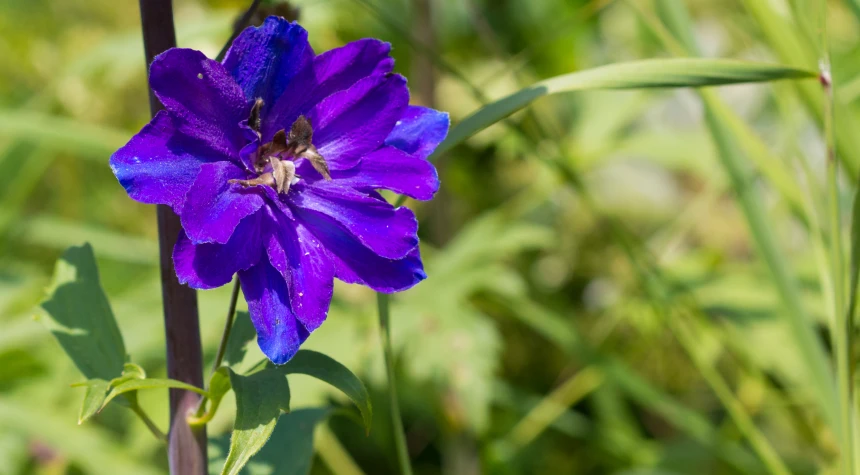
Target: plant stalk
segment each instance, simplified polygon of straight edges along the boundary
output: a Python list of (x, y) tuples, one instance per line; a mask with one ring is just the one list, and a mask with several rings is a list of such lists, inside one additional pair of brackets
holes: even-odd
[(838, 177), (839, 167), (837, 162), (834, 115), (834, 98), (831, 71), (827, 16), (827, 1), (818, 0), (819, 40), (819, 81), (823, 94), (823, 127), (827, 168), (828, 216), (833, 294), (833, 324), (831, 328), (837, 371), (837, 387), (840, 415), (840, 466), (842, 475), (851, 475), (855, 473), (853, 388), (850, 359), (852, 350), (852, 337), (853, 331), (850, 310), (846, 305), (845, 269), (846, 269), (843, 245), (840, 199)]
[[(219, 369), (223, 361), (234, 322), (240, 287), (238, 273), (234, 278), (234, 283), (225, 323), (218, 349), (213, 364), (210, 377)], [(208, 413), (208, 418), (203, 418), (207, 397), (202, 397), (193, 416), (189, 415), (189, 424), (196, 426), (208, 422), (214, 414), (218, 406), (213, 406)]]
[(225, 324), (220, 342), (212, 368), (211, 373), (214, 374), (220, 367), (223, 361), (226, 352), (229, 339), (235, 319), (236, 311), (240, 289), (240, 284), (238, 275), (236, 275), (234, 279), (234, 283)]
[(410, 461), (396, 389), (394, 357), (391, 341), (390, 330), (390, 315), (389, 298), (388, 294), (377, 293), (377, 297), (381, 337), (383, 348), (386, 368), (387, 382), (387, 390), (389, 395), (393, 429), (393, 433), (400, 471), (402, 475), (412, 475)]
[[(167, 377), (203, 388), (203, 366), (196, 291), (179, 283), (172, 263), (172, 251), (181, 230), (181, 224), (177, 215), (167, 206), (158, 204), (157, 211), (160, 263), (166, 342)], [(170, 473), (174, 475), (204, 475), (208, 473), (206, 449), (206, 433), (205, 426), (193, 430), (186, 422), (186, 415), (195, 409), (201, 397), (193, 392), (170, 388), (170, 427), (168, 435), (168, 457)], [(147, 69), (155, 56), (176, 45), (172, 6), (171, 0), (140, 0), (140, 12)], [(149, 94), (150, 108), (153, 116), (163, 108), (150, 88)]]

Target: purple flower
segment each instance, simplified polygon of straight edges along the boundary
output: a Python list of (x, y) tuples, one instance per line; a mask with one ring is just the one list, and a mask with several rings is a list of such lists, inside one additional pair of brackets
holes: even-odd
[(397, 292), (411, 287), (426, 277), (418, 250), (417, 221), (409, 208), (393, 208), (375, 190), (386, 189), (421, 200), (430, 199), (440, 186), (435, 169), (426, 159), (448, 133), (448, 114), (410, 104), (405, 78), (394, 73), (389, 44), (373, 39), (360, 40), (316, 56), (302, 26), (270, 16), (261, 27), (246, 29), (234, 42), (222, 64), (190, 49), (172, 49), (155, 58), (150, 71), (150, 85), (166, 108), (110, 158), (111, 168), (130, 196), (137, 201), (170, 205), (180, 217), (184, 230), (175, 247), (173, 257), (179, 281), (201, 290), (225, 285), (237, 271), (262, 351), (277, 365), (290, 360), (304, 340), (326, 319), (333, 290), (333, 279), (363, 284), (379, 292)]

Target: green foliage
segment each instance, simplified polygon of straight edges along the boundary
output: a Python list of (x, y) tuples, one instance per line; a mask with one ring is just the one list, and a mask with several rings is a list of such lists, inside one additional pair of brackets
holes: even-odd
[(179, 381), (168, 379), (154, 378), (138, 379), (134, 378), (119, 382), (113, 385), (110, 392), (102, 405), (104, 407), (108, 403), (119, 395), (144, 389), (159, 389), (176, 388), (191, 391), (203, 395), (207, 395), (207, 392), (195, 386)]
[(327, 355), (311, 350), (300, 350), (289, 362), (276, 368), (284, 374), (303, 374), (313, 377), (329, 384), (343, 392), (359, 409), (366, 431), (370, 433), (373, 412), (370, 397), (367, 390), (361, 380), (353, 374), (350, 370)]
[(275, 369), (268, 368), (246, 377), (230, 371), (230, 383), (236, 395), (236, 416), (228, 454), (220, 473), (232, 475), (238, 474), (252, 456), (261, 450), (271, 436), (282, 411), (289, 411), (290, 399), (290, 388), (284, 375)]
[[(419, 2), (384, 0), (328, 3), (296, 0), (316, 52), (370, 35), (392, 43), (398, 71), (409, 76), (414, 101), (450, 112), (454, 128), (436, 159), (443, 185), (438, 201), (416, 204), (428, 280), (390, 300), (398, 386), (414, 465), (419, 473), (694, 473), (731, 474), (779, 471), (779, 460), (765, 466), (747, 434), (763, 437), (791, 473), (834, 473), (838, 462), (838, 437), (823, 415), (838, 408), (825, 378), (839, 344), (833, 327), (834, 263), (824, 185), (826, 97), (817, 81), (802, 79), (819, 66), (821, 33), (829, 37), (834, 84), (836, 157), (845, 169), (838, 191), (844, 219), (852, 215), (848, 318), (855, 317), (858, 268), (856, 177), (860, 163), (856, 2), (828, 2), (827, 29), (816, 11), (826, 2), (743, 0), (739, 9), (704, 0), (432, 2), (435, 38), (421, 37)], [(165, 449), (125, 407), (151, 415), (157, 426), (166, 427), (168, 406), (166, 386), (154, 209), (130, 201), (107, 167), (107, 157), (149, 119), (138, 19), (112, 4), (79, 2), (46, 9), (44, 3), (13, 0), (3, 6), (0, 84), (0, 453), (1, 473), (165, 474)], [(371, 434), (335, 419), (312, 444), (312, 427), (325, 421), (341, 389), (304, 377), (289, 377), (291, 414), (270, 408), (254, 427), (272, 436), (247, 439), (244, 474), (391, 472), (394, 457), (390, 435), (373, 294), (339, 283), (328, 320), (305, 344), (336, 360), (366, 384), (366, 413), (372, 399), (377, 421)], [(244, 1), (189, 1), (176, 8), (178, 43), (215, 55)], [(227, 368), (212, 374), (208, 385), (213, 474), (224, 468), (235, 416)], [(234, 374), (253, 379), (253, 364), (262, 358), (248, 317), (238, 313), (225, 360)], [(229, 288), (199, 293), (204, 356), (215, 354)], [(603, 383), (564, 408), (552, 404), (586, 367), (600, 372)], [(769, 84), (678, 92), (657, 88), (788, 78)], [(54, 337), (30, 318), (48, 286), (51, 292), (38, 316)], [(680, 344), (678, 322), (695, 337), (693, 348)], [(834, 344), (816, 357), (808, 336)], [(426, 64), (432, 65), (435, 95), (425, 93)], [(88, 247), (65, 249), (84, 241), (93, 243), (99, 270)], [(690, 55), (751, 60), (673, 59)], [(288, 384), (282, 368), (276, 384)], [(73, 358), (63, 357), (52, 338)]]
[(82, 423), (90, 418), (103, 408), (107, 395), (107, 391), (110, 389), (111, 383), (102, 379), (90, 379), (85, 383), (86, 391), (83, 403), (82, 403), (78, 418), (78, 424)]
[[(240, 473), (244, 475), (307, 475), (310, 471), (314, 451), (313, 440), (314, 428), (332, 414), (332, 408), (303, 408), (281, 415), (268, 443), (252, 458)], [(219, 469), (224, 463), (223, 456), (219, 456), (227, 451), (229, 442), (228, 437), (222, 437), (210, 441), (210, 473), (217, 474)]]
[(106, 296), (101, 286), (92, 247), (87, 244), (67, 250), (56, 264), (53, 280), (48, 290), (48, 298), (41, 303), (45, 314), (42, 320), (84, 376), (88, 378), (109, 380), (121, 374), (127, 356), (123, 340)]
[(237, 312), (234, 321), (224, 359), (225, 363), (231, 366), (236, 366), (244, 361), (248, 348), (249, 344), (256, 339), (256, 332), (247, 312)]
[(440, 155), (473, 135), (525, 107), (540, 97), (557, 93), (595, 89), (635, 89), (715, 86), (729, 84), (772, 81), (782, 79), (801, 79), (815, 77), (815, 72), (780, 65), (760, 64), (739, 61), (685, 58), (681, 59), (647, 60), (614, 64), (546, 79), (507, 97), (485, 106), (452, 128), (446, 140), (440, 145), (434, 155)]

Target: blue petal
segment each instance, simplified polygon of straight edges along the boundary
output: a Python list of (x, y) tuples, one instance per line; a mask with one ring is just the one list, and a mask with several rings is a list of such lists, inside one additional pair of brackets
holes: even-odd
[(199, 173), (203, 164), (227, 159), (217, 149), (217, 145), (208, 144), (188, 136), (181, 131), (183, 122), (180, 118), (167, 111), (163, 110), (124, 146), (111, 156), (110, 167), (131, 198), (144, 203), (169, 205), (176, 210), (181, 208), (186, 194)]
[(287, 197), (294, 211), (298, 210), (319, 215), (321, 220), (328, 221), (343, 229), (374, 253), (389, 259), (400, 259), (410, 253), (418, 244), (417, 230), (418, 223), (412, 211), (405, 207), (395, 208), (383, 199), (378, 199), (359, 192), (347, 186), (342, 186), (336, 181), (319, 181), (314, 183), (294, 187)]
[(420, 158), (427, 158), (446, 137), (449, 127), (449, 117), (447, 113), (424, 107), (416, 106), (409, 106), (388, 136), (385, 140), (385, 144), (399, 149), (407, 153)]
[[(360, 191), (369, 191), (379, 189), (386, 189), (421, 200), (429, 200), (438, 191), (440, 184), (436, 169), (428, 160), (411, 155), (399, 149), (389, 146), (384, 146), (364, 156), (356, 167), (346, 170), (332, 170), (331, 175), (334, 183), (351, 187)], [(298, 173), (304, 178), (310, 177), (322, 179), (312, 175), (314, 171), (310, 164), (300, 163)]]
[(281, 274), (287, 282), (291, 306), (297, 318), (309, 331), (313, 331), (321, 325), (327, 316), (333, 292), (334, 268), (332, 261), (325, 248), (313, 234), (290, 216), (286, 216), (276, 208), (267, 213), (264, 223), (266, 230), (266, 247), (269, 261)]
[(256, 212), (265, 203), (259, 187), (244, 188), (240, 185), (228, 183), (232, 179), (250, 179), (249, 173), (229, 161), (201, 165), (199, 174), (187, 193), (184, 204), (179, 212), (183, 229), (194, 244), (215, 242), (223, 244), (227, 242), (242, 219)]
[(320, 241), (326, 247), (335, 267), (335, 277), (345, 282), (365, 285), (376, 291), (386, 293), (398, 292), (410, 288), (426, 278), (418, 246), (402, 259), (388, 259), (380, 256), (369, 249), (338, 225), (313, 212), (305, 211), (298, 209), (297, 217)]
[(263, 117), (262, 131), (264, 138), (269, 139), (280, 129), (288, 129), (300, 114), (307, 114), (313, 106), (332, 94), (349, 89), (359, 81), (369, 76), (387, 74), (393, 70), (393, 59), (389, 56), (391, 45), (375, 39), (362, 39), (323, 53), (315, 57), (290, 83), (282, 95)]
[(258, 336), (258, 344), (263, 353), (275, 364), (284, 364), (292, 358), (309, 335), (308, 331), (296, 318), (291, 308), (286, 281), (279, 271), (272, 267), (267, 259), (261, 259), (257, 265), (247, 270), (239, 272), (240, 283), (247, 302), (251, 319)]
[(292, 78), (312, 60), (314, 53), (307, 39), (307, 31), (295, 23), (291, 23), (281, 17), (269, 16), (260, 27), (251, 27), (246, 29), (236, 38), (224, 59), (223, 64), (243, 90), (246, 100), (251, 101), (261, 97), (264, 101), (264, 107), (271, 107), (284, 91)]
[(240, 88), (220, 63), (208, 58), (201, 52), (189, 49), (173, 48), (157, 56), (150, 67), (150, 84), (154, 92), (166, 109), (181, 120), (176, 122), (181, 133), (205, 144), (225, 156), (238, 161), (238, 151), (247, 143), (238, 123), (248, 117), (249, 110)]
[(238, 225), (227, 243), (223, 244), (214, 243), (194, 244), (183, 231), (174, 247), (173, 256), (175, 271), (180, 282), (196, 289), (210, 289), (219, 287), (230, 282), (237, 271), (247, 269), (257, 264), (262, 257), (261, 218), (263, 213), (259, 211), (245, 218)]

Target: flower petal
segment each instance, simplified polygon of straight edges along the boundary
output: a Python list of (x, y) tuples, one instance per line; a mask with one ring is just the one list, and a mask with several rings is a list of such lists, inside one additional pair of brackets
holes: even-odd
[(240, 283), (247, 302), (251, 319), (258, 336), (258, 344), (263, 353), (275, 364), (283, 364), (292, 358), (309, 335), (309, 331), (297, 320), (290, 306), (287, 285), (282, 275), (264, 258), (256, 266), (239, 272)]
[(186, 193), (199, 173), (202, 164), (226, 159), (203, 143), (184, 135), (177, 124), (181, 120), (166, 111), (160, 111), (149, 123), (124, 146), (111, 156), (110, 166), (119, 181), (132, 199), (149, 204), (165, 204), (177, 209), (182, 205)]
[(299, 210), (297, 218), (308, 227), (326, 248), (334, 264), (336, 277), (345, 282), (365, 285), (376, 291), (386, 293), (398, 292), (410, 288), (426, 278), (418, 247), (414, 248), (408, 255), (401, 259), (389, 259), (379, 256), (337, 225), (315, 213)]
[(175, 269), (180, 282), (196, 289), (209, 289), (228, 284), (236, 272), (250, 268), (258, 263), (262, 254), (261, 225), (262, 212), (257, 212), (241, 221), (226, 244), (211, 243), (193, 244), (184, 232), (180, 236), (174, 248), (173, 256)]
[(281, 213), (274, 211), (267, 215), (267, 233), (268, 239), (267, 250), (269, 261), (281, 274), (287, 282), (291, 306), (296, 317), (308, 331), (313, 331), (321, 325), (327, 315), (333, 292), (334, 267), (327, 252), (318, 239), (299, 223), (286, 217)]
[(371, 75), (389, 73), (393, 68), (393, 58), (389, 57), (391, 45), (375, 39), (362, 39), (323, 53), (315, 57), (310, 65), (297, 74), (263, 120), (263, 134), (267, 139), (273, 136), (276, 131), (289, 128), (300, 114), (306, 114), (311, 107), (335, 92), (346, 90), (360, 80)]
[(352, 168), (362, 156), (380, 147), (408, 105), (409, 95), (405, 78), (399, 75), (374, 75), (361, 80), (349, 89), (332, 94), (314, 107), (307, 115), (314, 129), (313, 142), (327, 162), (330, 170)]
[(180, 132), (210, 145), (224, 155), (238, 161), (238, 152), (246, 142), (238, 123), (247, 118), (250, 108), (240, 88), (219, 62), (207, 58), (201, 52), (189, 49), (173, 48), (157, 56), (151, 65), (150, 74), (150, 84), (153, 90), (166, 109), (181, 119)]
[(226, 243), (242, 219), (258, 210), (265, 203), (258, 187), (244, 188), (240, 185), (227, 183), (231, 179), (248, 179), (248, 172), (229, 162), (216, 162), (202, 165), (199, 174), (187, 194), (185, 202), (180, 212), (181, 223), (191, 242), (197, 244), (209, 242)]
[[(351, 187), (361, 191), (368, 191), (378, 189), (386, 189), (421, 200), (429, 200), (438, 191), (440, 184), (435, 167), (426, 159), (414, 156), (396, 148), (385, 146), (363, 157), (357, 166), (347, 170), (332, 172), (332, 178), (337, 184)], [(308, 174), (303, 169), (301, 173)]]
[(265, 106), (273, 105), (284, 91), (291, 79), (313, 59), (314, 53), (307, 39), (307, 31), (296, 23), (292, 23), (281, 17), (269, 16), (260, 27), (249, 27), (238, 36), (231, 46), (224, 59), (223, 64), (241, 88), (247, 101), (251, 101), (262, 97)]
[(399, 149), (409, 154), (426, 159), (445, 138), (448, 132), (450, 121), (447, 113), (424, 107), (416, 106), (409, 106), (401, 118), (396, 124), (390, 134), (385, 140), (385, 144)]
[(376, 254), (391, 259), (398, 259), (405, 256), (418, 245), (417, 230), (418, 223), (412, 211), (404, 207), (396, 209), (384, 200), (374, 198), (333, 182), (322, 181), (297, 187), (287, 197), (294, 207), (320, 215), (321, 219), (329, 221), (341, 227)]

